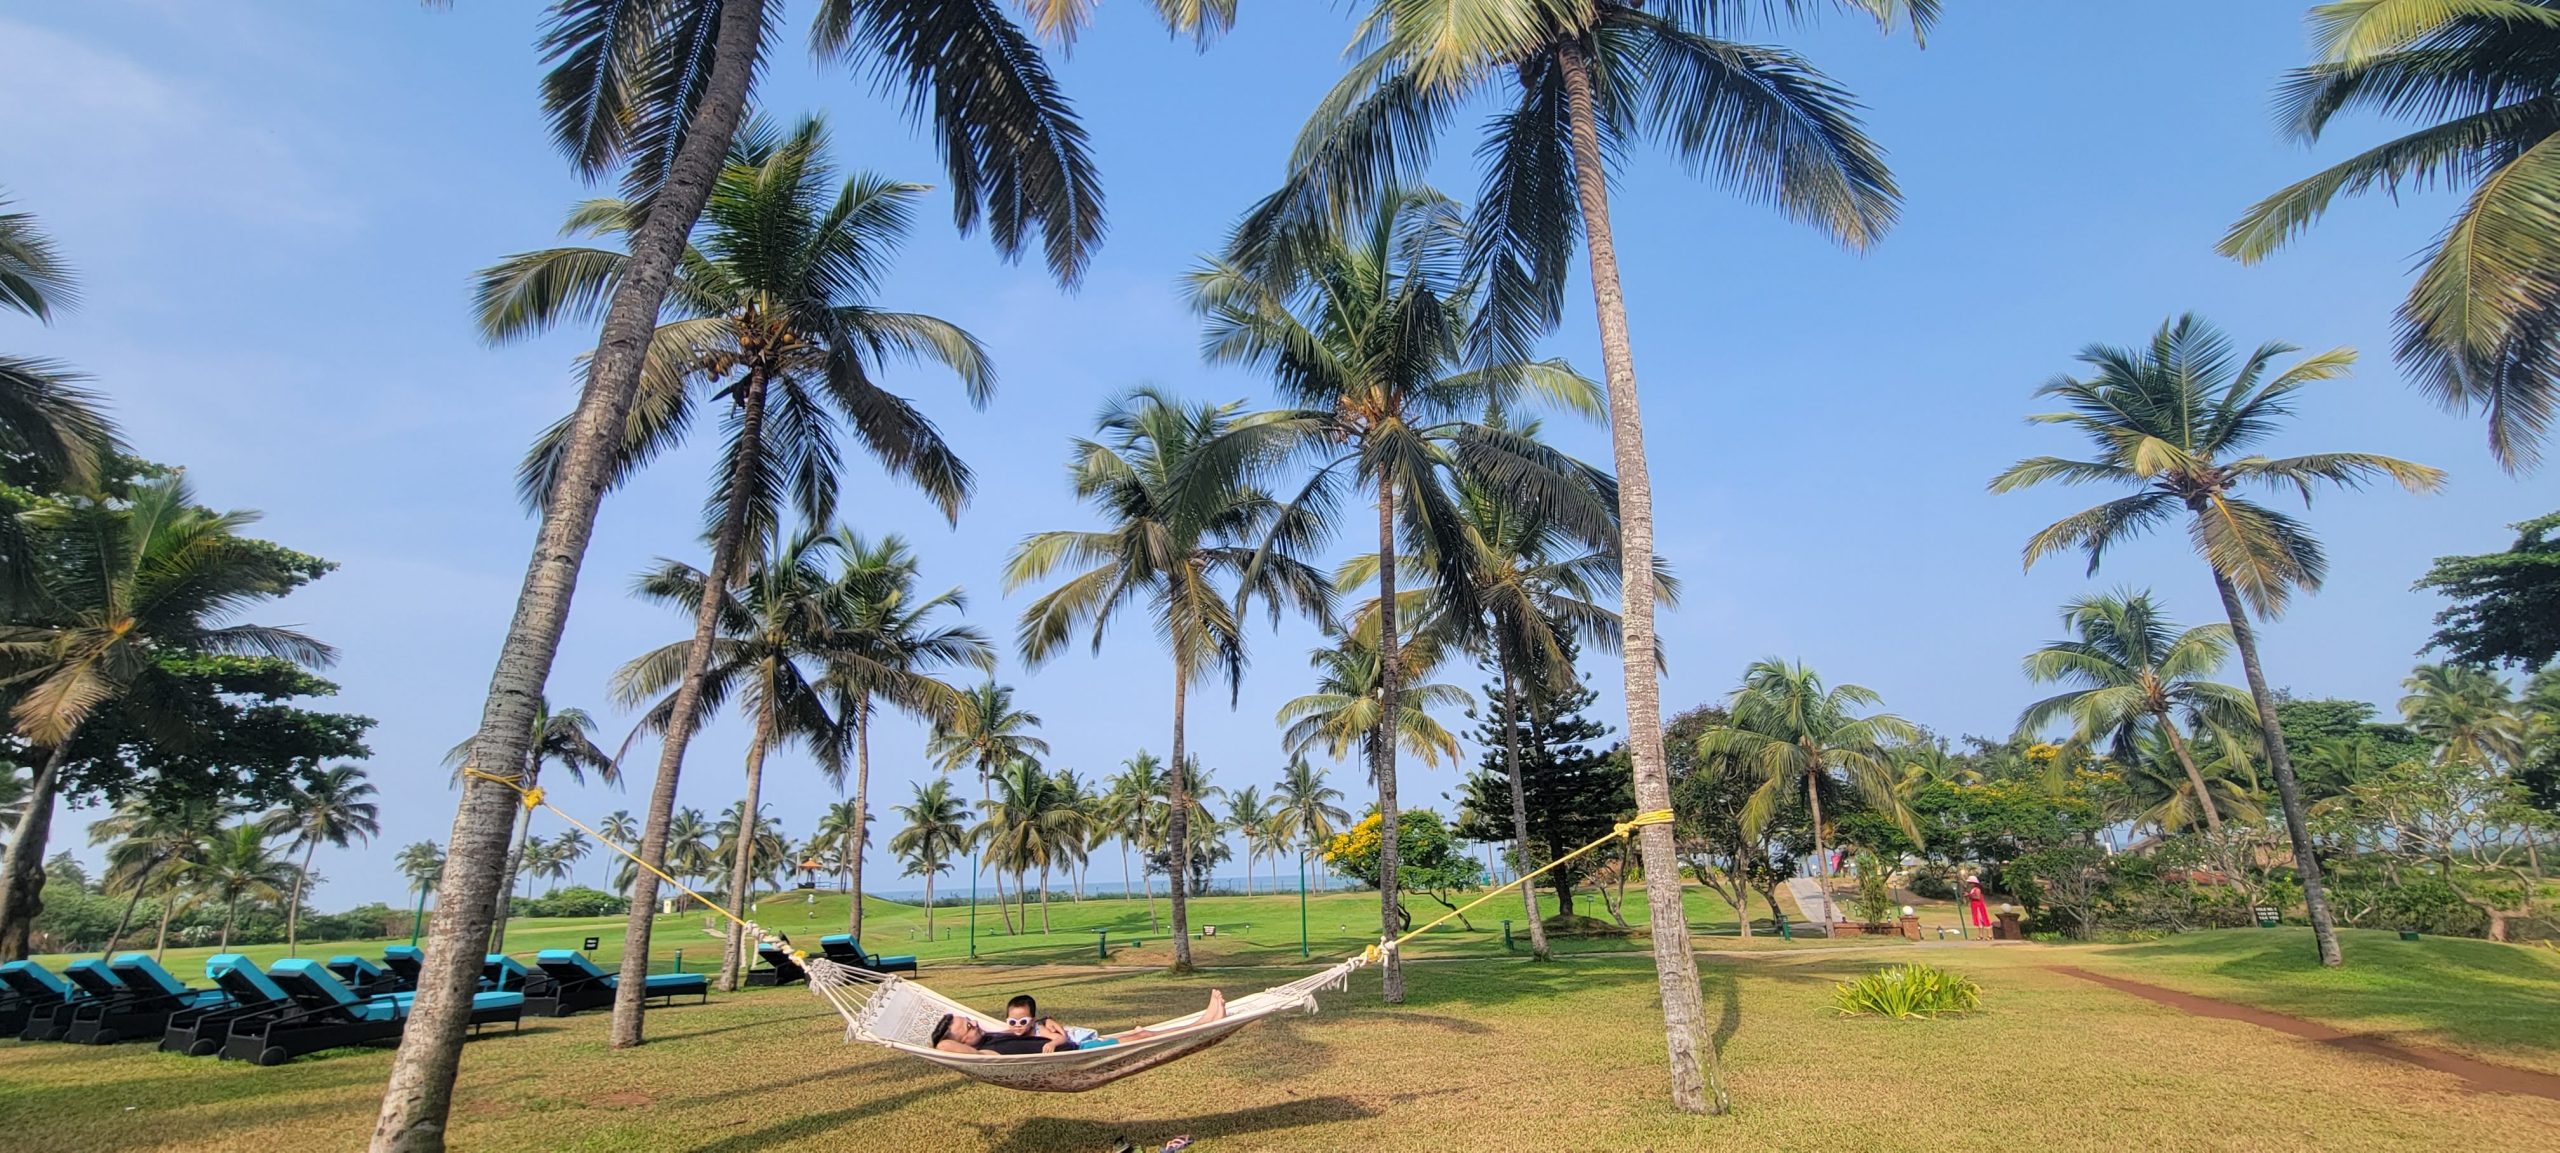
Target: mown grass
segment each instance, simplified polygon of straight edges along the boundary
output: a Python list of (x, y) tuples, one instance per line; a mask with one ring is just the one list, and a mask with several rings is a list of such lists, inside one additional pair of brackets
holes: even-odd
[(2392, 932), (2340, 930), (2348, 964), (2333, 970), (2318, 965), (2308, 928), (2238, 929), (2186, 933), (2143, 944), (2073, 949), (2074, 963), (2184, 991), (2278, 1011), (2346, 1029), (2453, 1049), (2495, 1061), (2560, 1075), (2560, 951), (2455, 938), (2402, 941)]
[[(1409, 968), (1409, 1003), (1383, 1006), (1370, 975), (1312, 1016), (1272, 1019), (1201, 1055), (1085, 1095), (1007, 1093), (841, 1039), (841, 1020), (805, 991), (767, 988), (651, 1015), (649, 1046), (609, 1053), (601, 1013), (535, 1023), (468, 1048), (451, 1137), (454, 1148), (502, 1150), (758, 1150), (813, 1145), (866, 1150), (1106, 1150), (1120, 1134), (1148, 1144), (1190, 1132), (1204, 1151), (1342, 1149), (2317, 1149), (2532, 1148), (2560, 1144), (2560, 1102), (2472, 1092), (2455, 1079), (2233, 1022), (2196, 1018), (2047, 969), (2075, 963), (2179, 988), (2221, 963), (2254, 963), (2249, 950), (2203, 938), (2126, 949), (1857, 944), (1826, 948), (1700, 941), (1710, 1020), (1737, 1110), (1725, 1119), (1678, 1116), (1665, 1105), (1661, 1021), (1649, 958), (1588, 953), (1541, 966), (1502, 954), (1497, 925), (1438, 941)], [(348, 1049), (265, 1070), (144, 1051), (0, 1043), (0, 1147), (17, 1150), (360, 1148), (369, 1129), (390, 1054)], [(1258, 926), (1214, 942), (1219, 968), (1182, 979), (1119, 964), (927, 965), (937, 987), (985, 1005), (1026, 990), (1067, 1020), (1110, 1028), (1192, 1009), (1211, 986), (1246, 991), (1299, 973), (1294, 918), (1283, 949)], [(1923, 956), (1982, 984), (1983, 1013), (1928, 1022), (1841, 1019), (1830, 1006), (1833, 985), (1891, 961)], [(2547, 1031), (2560, 1024), (2516, 972), (2472, 954), (2468, 943), (2424, 941), (2417, 956), (2443, 984), (2479, 983), (2478, 1004), (2506, 997)], [(2396, 967), (2361, 936), (2348, 945), (2360, 961)], [(1242, 924), (1275, 900), (1206, 914)], [(2288, 973), (2213, 979), (2284, 986)]]

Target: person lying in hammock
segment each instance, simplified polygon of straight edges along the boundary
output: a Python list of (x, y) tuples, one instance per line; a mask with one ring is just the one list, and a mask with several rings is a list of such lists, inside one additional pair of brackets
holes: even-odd
[[(1036, 1001), (1028, 996), (1018, 996), (1008, 1004), (1005, 1030), (990, 1030), (963, 1014), (944, 1014), (937, 1022), (931, 1036), (934, 1047), (942, 1051), (966, 1054), (1025, 1055), (1097, 1048), (1158, 1036), (1159, 1032), (1140, 1027), (1105, 1036), (1086, 1029), (1065, 1026), (1055, 1020), (1038, 1016)], [(1206, 1007), (1191, 1024), (1201, 1024), (1224, 1018), (1226, 1006), (1223, 991), (1211, 991)]]

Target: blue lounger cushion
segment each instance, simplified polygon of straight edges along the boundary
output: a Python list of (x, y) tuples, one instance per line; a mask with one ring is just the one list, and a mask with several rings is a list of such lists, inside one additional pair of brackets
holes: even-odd
[(33, 961), (21, 960), (0, 964), (0, 984), (5, 984), (9, 990), (26, 995), (44, 995), (56, 998), (68, 998), (74, 994), (74, 988), (59, 975)]
[(228, 999), (227, 993), (219, 989), (195, 989), (186, 985), (164, 969), (147, 953), (134, 952), (116, 956), (108, 965), (127, 987), (137, 992), (172, 998), (187, 1006), (218, 1003)]
[(508, 954), (492, 953), (484, 955), (484, 979), (493, 979), (500, 990), (521, 990), (531, 978), (536, 975), (536, 971)]
[(343, 967), (350, 968), (368, 977), (381, 974), (384, 969), (362, 956), (347, 954), (331, 956), (325, 964), (332, 969)]
[(234, 953), (213, 955), (207, 962), (207, 974), (245, 1004), (284, 1002), (289, 999), (282, 989), (243, 955)]
[(821, 946), (833, 944), (849, 946), (853, 951), (873, 957), (880, 965), (889, 966), (914, 962), (918, 959), (913, 955), (884, 955), (868, 954), (861, 948), (858, 939), (849, 934), (838, 933), (820, 937)]
[(104, 961), (86, 958), (69, 962), (62, 969), (63, 977), (84, 993), (93, 996), (113, 996), (128, 991), (122, 980)]
[(579, 971), (581, 975), (589, 977), (600, 977), (605, 975), (604, 971), (582, 952), (565, 949), (544, 949), (537, 954), (537, 962), (541, 964), (557, 964), (569, 966)]
[[(582, 976), (601, 979), (600, 983), (608, 987), (618, 987), (619, 975), (605, 972), (583, 953), (564, 949), (545, 949), (537, 955), (538, 962), (547, 965), (563, 965), (574, 969)], [(645, 988), (653, 992), (695, 992), (707, 990), (708, 978), (706, 974), (657, 974), (647, 977)]]
[(821, 944), (853, 944), (855, 940), (850, 934), (840, 933), (823, 936), (820, 939)]
[(422, 950), (413, 946), (394, 945), (385, 947), (382, 953), (386, 960), (403, 960), (415, 962), (424, 960)]
[(372, 1021), (388, 1021), (405, 1017), (412, 994), (398, 994), (365, 999), (359, 998), (342, 983), (321, 963), (305, 958), (278, 961), (270, 970), (270, 977), (302, 984), (342, 1007), (359, 1020)]

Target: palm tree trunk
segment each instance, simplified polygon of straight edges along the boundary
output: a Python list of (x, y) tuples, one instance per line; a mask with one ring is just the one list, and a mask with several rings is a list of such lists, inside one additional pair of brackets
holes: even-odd
[(1051, 932), (1048, 903), (1049, 899), (1049, 887), (1050, 869), (1045, 864), (1042, 869), (1040, 891), (1040, 906), (1042, 914), (1044, 936)]
[[(1377, 505), (1378, 519), (1380, 664), (1379, 669), (1380, 719), (1373, 735), (1371, 751), (1381, 819), (1379, 869), (1382, 941), (1393, 941), (1404, 933), (1397, 879), (1399, 816), (1397, 809), (1396, 754), (1399, 733), (1400, 648), (1396, 612), (1396, 577), (1395, 484), (1391, 478), (1381, 477)], [(1383, 999), (1395, 1005), (1404, 1000), (1403, 977), (1397, 950), (1389, 949), (1380, 958)]]
[(934, 885), (932, 872), (928, 871), (925, 876), (925, 913), (927, 925), (927, 942), (934, 940)]
[(1151, 930), (1161, 931), (1162, 924), (1157, 912), (1152, 887), (1152, 879), (1151, 874), (1141, 875), (1141, 882), (1147, 902), (1150, 920)]
[(1517, 710), (1510, 655), (1507, 647), (1497, 651), (1502, 696), (1501, 712), (1517, 862), (1521, 876), (1519, 883), (1534, 960), (1543, 962), (1551, 959), (1550, 948), (1538, 910), (1534, 883), (1530, 878), (1530, 845), (1517, 725)]
[(2214, 576), (2259, 718), (2259, 724), (2295, 858), (2296, 868), (2321, 965), (2335, 967), (2344, 964), (2325, 893), (2320, 865), (2308, 830), (2298, 784), (2280, 726), (2275, 701), (2263, 675), (2254, 633), (2235, 585), (2217, 567)]
[(288, 957), (298, 956), (298, 915), (309, 873), (310, 864), (316, 851), (316, 841), (306, 843), (305, 857), (296, 876), (288, 909)]
[[(990, 870), (997, 890), (1000, 917), (1007, 935), (1015, 935), (1017, 931), (1014, 925), (1012, 907), (1002, 882), (1003, 871), (1000, 865)], [(990, 759), (981, 763), (982, 797), (982, 818), (993, 812), (991, 789), (993, 766)]]
[(1127, 839), (1121, 837), (1124, 872), (1124, 889), (1121, 899), (1125, 900), (1127, 883), (1131, 878), (1131, 864), (1129, 856), (1129, 845)]
[[(1672, 801), (1662, 741), (1656, 658), (1653, 511), (1634, 367), (1608, 207), (1606, 179), (1588, 66), (1579, 42), (1560, 44), (1557, 57), (1567, 93), (1576, 188), (1587, 244), (1603, 354), (1615, 469), (1619, 482), (1622, 583), (1622, 664), (1628, 716), (1627, 738), (1638, 810), (1647, 812), (1671, 809)], [(1704, 1039), (1704, 1012), (1686, 920), (1672, 826), (1646, 825), (1639, 834), (1667, 1043), (1673, 1105), (1682, 1111), (1722, 1113), (1728, 1105), (1715, 1051)]]
[(1169, 901), (1174, 952), (1172, 972), (1188, 972), (1193, 966), (1188, 934), (1186, 890), (1190, 860), (1188, 797), (1184, 763), (1186, 752), (1185, 714), (1190, 665), (1177, 644), (1174, 663), (1172, 758), (1167, 780), (1168, 820)]
[(863, 929), (862, 868), (867, 842), (868, 722), (870, 713), (869, 694), (864, 692), (854, 703), (854, 731), (856, 751), (856, 768), (853, 798), (855, 827), (851, 832), (851, 845), (846, 872), (850, 911), (848, 932), (858, 940)]
[(236, 921), (236, 912), (239, 896), (235, 894), (230, 899), (226, 908), (226, 915), (221, 933), (218, 951), (228, 951), (230, 938)]
[(2194, 761), (2186, 742), (2169, 716), (2164, 712), (2155, 715), (2158, 722), (2166, 733), (2203, 810), (2210, 833), (2220, 833), (2222, 826), (2222, 820), (2217, 807), (2210, 795), (2206, 783)]
[(164, 954), (169, 923), (172, 917), (176, 900), (176, 891), (173, 883), (164, 894), (162, 899), (153, 953), (155, 962), (159, 961)]
[[(773, 722), (770, 716), (761, 716), (745, 762), (745, 786), (738, 838), (730, 869), (728, 898), (733, 916), (742, 920), (749, 915), (754, 884), (753, 864), (761, 827), (757, 815), (760, 798), (761, 769), (772, 737)], [(739, 987), (744, 961), (743, 929), (735, 919), (728, 923), (724, 937), (723, 961), (717, 984), (723, 992), (734, 991)]]
[(530, 807), (519, 806), (518, 829), (507, 858), (504, 873), (505, 883), (500, 887), (493, 907), (488, 952), (504, 952), (506, 931), (511, 912), (511, 896), (522, 873), (522, 862), (530, 841), (530, 829), (533, 811)]
[[(499, 656), (474, 746), (476, 758), (490, 764), (518, 764), (529, 741), (608, 475), (633, 402), (644, 358), (681, 250), (706, 201), (744, 108), (762, 35), (764, 4), (723, 5), (714, 36), (713, 63), (685, 135), (641, 225), (631, 236), (622, 278), (614, 292), (544, 513), (515, 614)], [(508, 821), (518, 803), (516, 792), (470, 777), (452, 830), (427, 963), (388, 1081), (370, 1145), (374, 1153), (442, 1150), (462, 1040), (482, 963), (472, 947), (487, 936), (490, 901), (498, 890)], [(627, 932), (623, 978), (611, 1032), (615, 1047), (638, 1044), (647, 955), (647, 916), (657, 893), (655, 878), (643, 869), (632, 896), (636, 932)], [(663, 859), (665, 810), (658, 808), (643, 855), (653, 862)], [(662, 771), (658, 787), (672, 805), (674, 776)]]
[(67, 759), (68, 735), (48, 753), (27, 791), (17, 831), (4, 856), (0, 856), (0, 962), (26, 959), (31, 953), (32, 924), (44, 907), (40, 896), (46, 879), (42, 866), (61, 768)]
[(147, 887), (148, 878), (162, 861), (154, 856), (133, 880), (133, 892), (116, 928), (101, 951), (101, 956), (112, 956), (127, 930)]
[(1827, 933), (1835, 919), (1832, 897), (1833, 875), (1818, 792), (1819, 764), (1807, 774), (1806, 783), (1815, 849), (1815, 864), (1821, 900), (1822, 919)]

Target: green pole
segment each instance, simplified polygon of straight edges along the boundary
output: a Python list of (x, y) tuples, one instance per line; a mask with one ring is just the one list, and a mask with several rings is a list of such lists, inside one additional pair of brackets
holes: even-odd
[(1299, 870), (1299, 895), (1301, 899), (1301, 938), (1302, 960), (1311, 957), (1308, 941), (1307, 900), (1306, 881), (1306, 855), (1303, 846), (1300, 853)]
[(973, 849), (972, 858), (972, 877), (971, 900), (969, 919), (969, 957), (976, 960), (975, 931), (977, 916), (978, 880), (979, 864), (977, 855)]
[(428, 892), (427, 888), (422, 886), (419, 891), (416, 913), (413, 918), (413, 931), (410, 946), (415, 948), (419, 939), (422, 925), (423, 914)]

